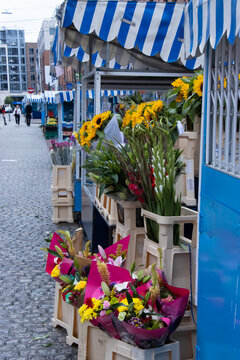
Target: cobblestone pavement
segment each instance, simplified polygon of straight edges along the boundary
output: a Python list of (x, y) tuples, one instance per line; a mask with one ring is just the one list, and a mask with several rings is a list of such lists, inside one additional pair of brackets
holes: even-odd
[[(68, 229), (72, 232), (77, 228), (78, 224), (70, 224), (53, 225), (51, 221), (52, 216), (51, 197), (51, 162), (46, 144), (40, 126), (35, 124), (27, 127), (22, 118), (20, 126), (15, 125), (15, 121), (8, 122), (5, 127), (0, 114), (0, 238), (0, 305), (0, 360), (33, 360), (54, 359), (58, 360), (77, 359), (77, 345), (70, 347), (65, 343), (66, 333), (64, 329), (52, 327), (51, 322), (54, 304), (54, 281), (45, 272), (45, 253), (39, 249), (46, 245), (44, 239), (47, 231), (52, 231), (59, 228)], [(48, 336), (39, 340), (33, 340), (33, 337)]]

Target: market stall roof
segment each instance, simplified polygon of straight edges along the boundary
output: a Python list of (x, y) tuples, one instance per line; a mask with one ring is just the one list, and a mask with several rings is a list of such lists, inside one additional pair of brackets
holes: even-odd
[(25, 95), (25, 96), (22, 101), (22, 103), (32, 102), (33, 103), (39, 103), (43, 102), (43, 94), (29, 94)]
[(69, 102), (73, 100), (74, 98), (75, 92), (73, 91), (44, 91), (44, 103), (51, 103), (56, 104), (65, 102)]
[[(164, 61), (170, 63), (180, 60), (185, 66), (191, 68), (195, 67), (195, 60), (186, 61), (184, 57), (184, 48), (183, 44), (184, 32), (184, 3), (166, 3), (126, 1), (94, 1), (66, 0), (65, 7), (62, 18), (62, 24), (64, 41), (69, 48), (77, 48), (81, 47), (85, 53), (90, 54), (98, 53), (105, 61), (110, 55), (110, 59), (115, 58), (118, 64), (125, 65), (130, 61), (126, 58), (131, 55), (130, 49), (135, 50), (148, 57), (160, 57)], [(107, 43), (110, 43), (109, 50), (107, 48)]]
[(222, 37), (226, 34), (228, 40), (232, 45), (237, 35), (239, 37), (240, 23), (240, 0), (234, 0), (232, 1), (228, 0), (190, 0), (190, 2), (186, 4), (185, 13), (185, 29), (184, 27), (185, 35), (185, 45), (186, 57), (192, 56), (193, 57), (203, 53), (206, 43), (210, 40), (211, 47), (215, 50)]

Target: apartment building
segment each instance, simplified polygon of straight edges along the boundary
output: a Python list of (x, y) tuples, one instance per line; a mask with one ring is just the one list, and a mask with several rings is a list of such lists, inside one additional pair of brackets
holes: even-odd
[(18, 98), (25, 95), (27, 88), (27, 75), (26, 64), (25, 41), (25, 37), (24, 30), (9, 29), (2, 27), (4, 28), (0, 28), (0, 104), (3, 104), (5, 97), (9, 95), (14, 98)]
[(37, 91), (37, 66), (38, 50), (37, 43), (36, 43), (30, 42), (32, 43), (26, 43), (25, 45), (26, 53), (26, 57), (27, 77), (27, 88), (32, 87), (36, 93)]

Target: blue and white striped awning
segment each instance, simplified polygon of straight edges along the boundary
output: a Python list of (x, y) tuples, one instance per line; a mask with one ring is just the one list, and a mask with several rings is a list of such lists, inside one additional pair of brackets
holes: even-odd
[[(101, 95), (102, 97), (117, 96), (131, 95), (135, 93), (135, 91), (117, 90), (101, 90)], [(94, 99), (94, 90), (87, 90), (87, 98), (90, 99)]]
[(74, 89), (73, 91), (44, 91), (44, 103), (56, 104), (66, 102), (70, 102), (74, 99), (75, 93)]
[[(183, 64), (190, 68), (195, 68), (195, 63), (193, 60), (189, 61), (185, 61), (183, 44), (184, 32), (184, 3), (167, 3), (126, 1), (93, 1), (67, 0), (65, 5), (65, 9), (62, 20), (62, 27), (64, 30), (64, 41), (67, 46), (71, 48), (77, 48), (81, 47), (84, 53), (99, 53), (102, 58), (106, 59), (106, 44), (110, 42), (110, 59), (114, 57), (120, 65), (127, 65), (122, 63), (120, 57), (116, 57), (116, 52), (119, 52), (120, 47), (122, 57), (126, 63), (126, 60), (123, 55), (125, 50), (134, 49), (138, 50), (143, 54), (150, 57), (158, 55), (163, 60), (170, 63), (178, 61), (180, 59)], [(89, 46), (89, 35), (92, 39), (91, 47)]]
[(42, 103), (43, 101), (43, 94), (28, 94), (23, 98), (22, 103), (32, 102), (33, 103)]
[(239, 36), (240, 26), (240, 0), (192, 0), (186, 4), (185, 13), (185, 47), (186, 57), (192, 56), (193, 57), (204, 52), (205, 46), (209, 39), (212, 48), (215, 49), (222, 37), (226, 34), (228, 41), (232, 44), (237, 36)]

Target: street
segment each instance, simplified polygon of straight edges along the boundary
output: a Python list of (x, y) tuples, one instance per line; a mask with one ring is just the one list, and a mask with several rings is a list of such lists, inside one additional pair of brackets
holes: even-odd
[(68, 229), (72, 232), (77, 228), (77, 224), (70, 224), (52, 225), (51, 184), (51, 168), (52, 164), (49, 156), (48, 149), (39, 124), (32, 124), (29, 128), (26, 125), (22, 114), (20, 126), (16, 125), (12, 114), (10, 123), (6, 113), (7, 123), (6, 127), (0, 115), (0, 187), (1, 191), (0, 204), (0, 232), (1, 236), (0, 249), (0, 261), (1, 265), (0, 278), (1, 291), (0, 326), (0, 360), (38, 360), (49, 359), (64, 360), (77, 358), (77, 347), (65, 345), (66, 331), (60, 328), (53, 328), (51, 324), (53, 313), (55, 283), (45, 271), (45, 252), (40, 249), (47, 244), (44, 240), (48, 231), (52, 232), (56, 229)]

